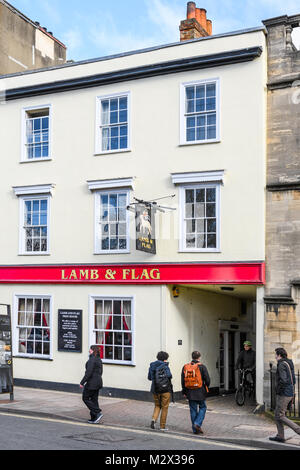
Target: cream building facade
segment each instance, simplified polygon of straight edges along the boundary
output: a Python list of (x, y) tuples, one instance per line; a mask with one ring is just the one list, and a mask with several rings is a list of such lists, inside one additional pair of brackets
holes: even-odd
[[(257, 401), (262, 404), (264, 302), (266, 136), (266, 40), (264, 27), (221, 35), (211, 36), (114, 56), (0, 78), (7, 95), (0, 108), (1, 164), (0, 180), (1, 216), (6, 228), (0, 232), (0, 302), (11, 304), (13, 313), (14, 376), (17, 384), (75, 390), (82, 376), (90, 344), (100, 344), (104, 365), (104, 393), (116, 396), (128, 396), (145, 399), (149, 396), (148, 367), (160, 349), (169, 351), (175, 392), (181, 392), (180, 372), (193, 350), (199, 349), (212, 378), (212, 392), (231, 391), (236, 385), (235, 361), (244, 339), (252, 339), (257, 353)], [(157, 254), (153, 255), (135, 250), (135, 215), (125, 208), (137, 198), (148, 201), (172, 195), (160, 203), (174, 209), (156, 213)], [(82, 329), (81, 353), (58, 349), (60, 311), (81, 311)]]

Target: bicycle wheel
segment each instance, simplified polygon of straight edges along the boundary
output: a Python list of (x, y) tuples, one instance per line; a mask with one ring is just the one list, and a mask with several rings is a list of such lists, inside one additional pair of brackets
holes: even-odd
[(244, 405), (245, 401), (245, 391), (244, 387), (239, 387), (236, 392), (235, 397), (237, 405), (242, 406)]

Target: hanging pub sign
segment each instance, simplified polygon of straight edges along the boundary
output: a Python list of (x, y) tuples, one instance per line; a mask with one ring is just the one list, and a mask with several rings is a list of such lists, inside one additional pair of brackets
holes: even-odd
[(13, 400), (13, 379), (12, 356), (12, 343), (11, 320), (10, 305), (6, 305), (0, 304), (1, 308), (0, 321), (0, 394), (6, 393), (10, 393), (10, 399)]
[(136, 220), (136, 250), (146, 252), (152, 254), (156, 254), (155, 226), (155, 213), (151, 205), (141, 204), (137, 204), (135, 216)]
[(82, 353), (82, 310), (58, 310), (58, 351), (73, 352)]

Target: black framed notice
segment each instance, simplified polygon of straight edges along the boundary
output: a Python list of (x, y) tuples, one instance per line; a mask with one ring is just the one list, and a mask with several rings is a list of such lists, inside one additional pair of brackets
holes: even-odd
[(71, 352), (82, 353), (82, 310), (62, 310), (61, 308), (58, 312), (58, 351)]

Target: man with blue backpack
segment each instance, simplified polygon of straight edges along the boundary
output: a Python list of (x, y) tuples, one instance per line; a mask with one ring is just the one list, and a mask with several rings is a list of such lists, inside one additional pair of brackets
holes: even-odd
[(169, 357), (168, 353), (161, 351), (157, 355), (157, 360), (149, 365), (148, 380), (152, 380), (151, 393), (153, 394), (155, 406), (151, 423), (151, 429), (155, 429), (155, 424), (161, 413), (160, 420), (160, 431), (166, 431), (166, 423), (169, 405), (173, 391), (171, 380), (173, 378), (167, 361)]

